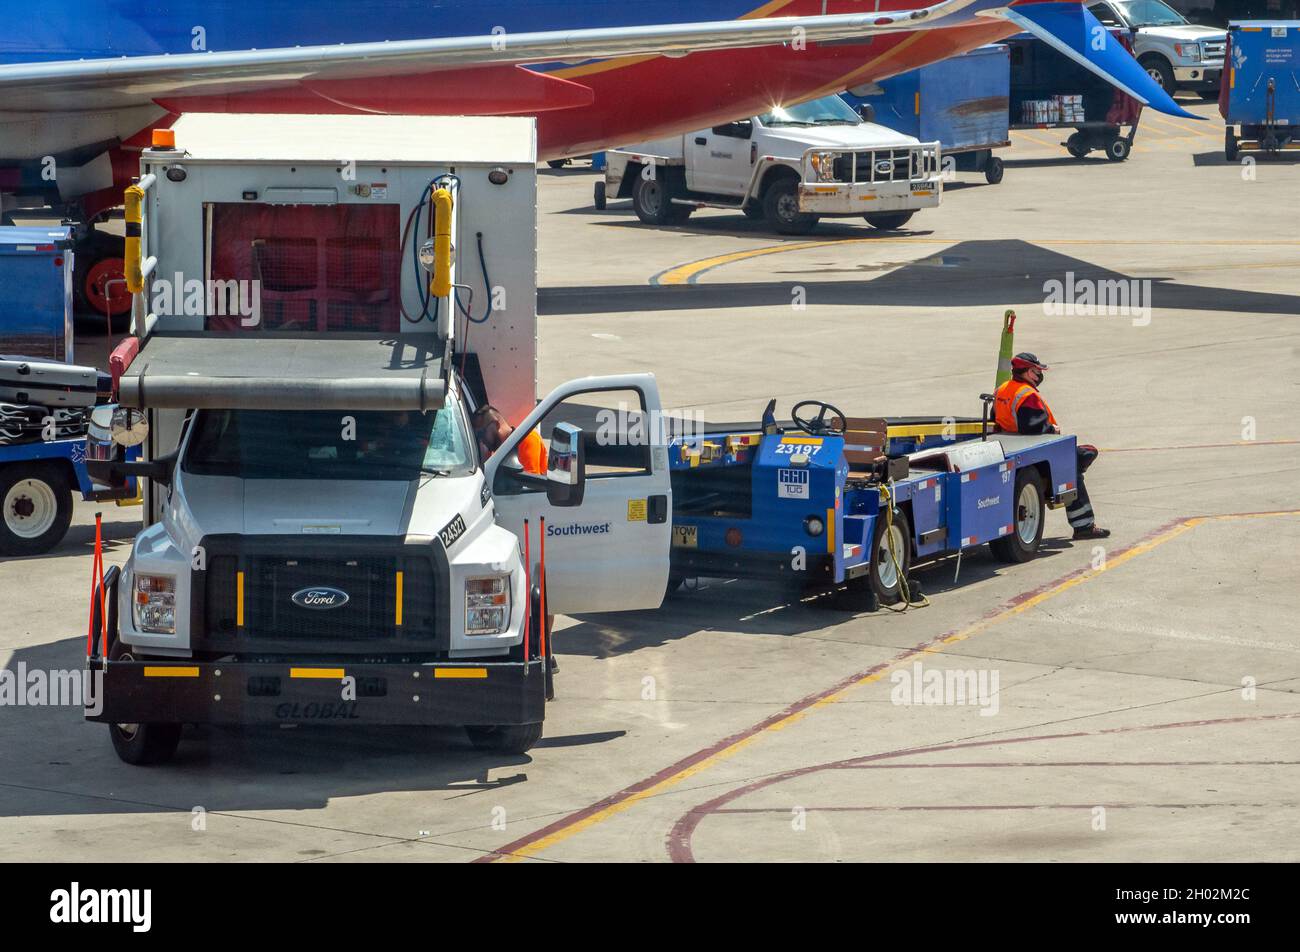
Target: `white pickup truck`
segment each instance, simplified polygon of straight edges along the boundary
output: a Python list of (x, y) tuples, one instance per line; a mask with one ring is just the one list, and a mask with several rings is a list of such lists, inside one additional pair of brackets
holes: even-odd
[(1088, 6), (1088, 10), (1106, 27), (1127, 29), (1132, 33), (1133, 54), (1151, 77), (1171, 95), (1180, 90), (1193, 90), (1208, 98), (1217, 98), (1222, 76), (1227, 37), (1223, 29), (1189, 23), (1185, 17), (1160, 0), (1098, 0)]
[(939, 205), (942, 191), (940, 147), (862, 120), (840, 97), (830, 96), (794, 106), (778, 107), (765, 114), (682, 135), (629, 146), (608, 152), (605, 181), (596, 183), (595, 205), (603, 210), (608, 198), (630, 198), (640, 221), (658, 225), (684, 222), (697, 207), (737, 208), (753, 219), (764, 218), (781, 234), (805, 234), (824, 216), (863, 216), (874, 228), (899, 229), (920, 209)]

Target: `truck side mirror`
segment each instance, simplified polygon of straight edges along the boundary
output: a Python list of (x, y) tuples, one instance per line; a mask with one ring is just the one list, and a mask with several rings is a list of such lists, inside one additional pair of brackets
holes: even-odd
[(552, 432), (547, 464), (547, 497), (550, 504), (559, 507), (579, 506), (582, 502), (585, 488), (585, 449), (583, 431), (577, 426), (563, 422), (555, 425)]
[(875, 117), (875, 110), (873, 105), (869, 103), (860, 103), (857, 108), (858, 116), (865, 122), (873, 122)]

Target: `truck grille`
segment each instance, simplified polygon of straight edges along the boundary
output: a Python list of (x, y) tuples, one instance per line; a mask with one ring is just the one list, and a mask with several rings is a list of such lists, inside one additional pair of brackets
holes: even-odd
[[(299, 650), (310, 653), (380, 649), (435, 650), (443, 640), (439, 591), (440, 573), (432, 552), (439, 547), (371, 543), (359, 546), (343, 537), (334, 537), (333, 543), (314, 540), (308, 544), (279, 537), (271, 552), (266, 542), (244, 551), (220, 551), (226, 547), (206, 540), (207, 570), (195, 572), (195, 647), (219, 651)], [(347, 600), (332, 607), (322, 607), (327, 600), (341, 601), (338, 593), (345, 593)], [(307, 593), (327, 592), (325, 599)]]
[(1219, 60), (1224, 57), (1226, 48), (1226, 40), (1209, 40), (1202, 43), (1203, 54), (1202, 60)]
[(895, 149), (883, 149), (841, 154), (836, 157), (833, 164), (834, 178), (840, 182), (872, 183), (879, 182), (911, 181), (925, 178), (937, 171), (938, 165), (937, 155), (934, 149), (923, 147), (904, 147)]

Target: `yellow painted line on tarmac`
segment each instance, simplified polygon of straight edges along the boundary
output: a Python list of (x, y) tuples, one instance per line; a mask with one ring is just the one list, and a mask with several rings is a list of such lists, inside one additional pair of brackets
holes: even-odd
[(536, 855), (681, 783), (742, 751), (767, 733), (780, 731), (802, 720), (812, 712), (838, 702), (854, 689), (881, 680), (902, 665), (910, 663), (919, 655), (938, 653), (946, 646), (961, 642), (1002, 622), (1015, 617), (1165, 544), (1206, 522), (1300, 515), (1300, 509), (1264, 512), (1216, 515), (1186, 518), (1161, 532), (1110, 557), (1100, 566), (1071, 575), (1039, 592), (1019, 600), (970, 625), (955, 631), (930, 644), (910, 650), (866, 674), (822, 696), (807, 706), (775, 719), (653, 783), (616, 797), (604, 807), (593, 811), (580, 811), (571, 822), (563, 822), (546, 835), (522, 842), (491, 858), (499, 861), (516, 862)]
[[(888, 244), (892, 243), (954, 245), (960, 244), (966, 238), (896, 237), (871, 237), (789, 242), (728, 253), (677, 265), (650, 278), (651, 285), (670, 286), (691, 284), (701, 273), (730, 264), (768, 255), (856, 244)], [(1197, 240), (1175, 239), (1130, 240), (1086, 239), (1023, 239), (1027, 244), (1043, 246), (1054, 245), (1098, 245), (1117, 246), (1122, 245), (1195, 247), (1240, 246), (1300, 246), (1300, 239), (1217, 239)], [(1253, 265), (1243, 264), (1243, 268)]]

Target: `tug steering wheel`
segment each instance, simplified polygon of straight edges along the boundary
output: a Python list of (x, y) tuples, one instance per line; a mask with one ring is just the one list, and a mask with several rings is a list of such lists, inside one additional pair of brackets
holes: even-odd
[[(843, 435), (847, 429), (847, 420), (842, 411), (830, 404), (822, 401), (806, 400), (797, 404), (792, 408), (791, 417), (796, 426), (805, 433), (816, 436), (831, 435)], [(817, 415), (812, 418), (801, 416), (800, 410), (806, 407), (817, 409)], [(832, 418), (827, 420), (828, 413)]]

